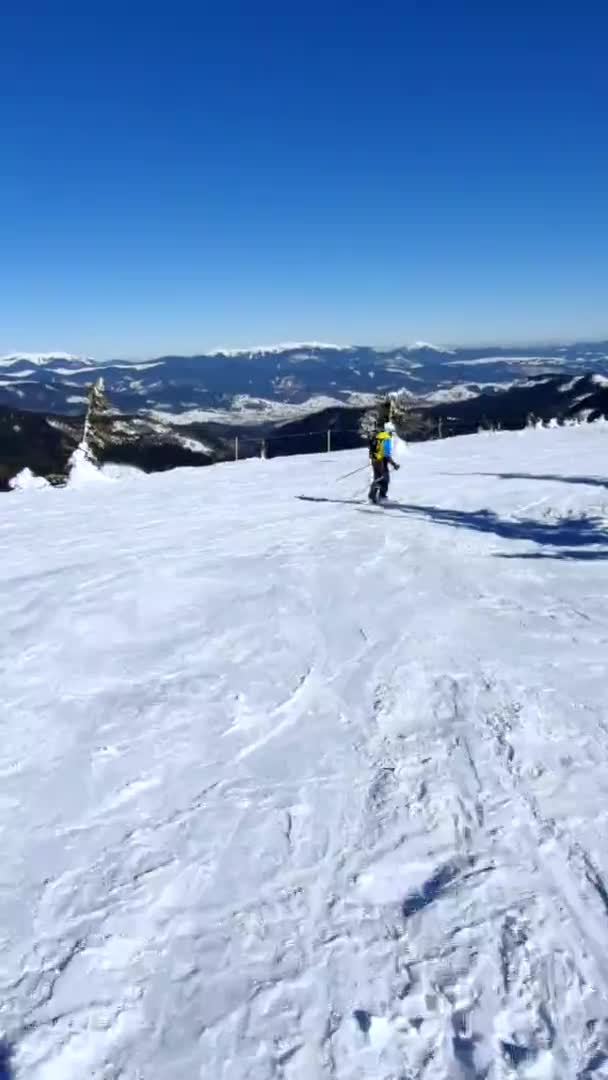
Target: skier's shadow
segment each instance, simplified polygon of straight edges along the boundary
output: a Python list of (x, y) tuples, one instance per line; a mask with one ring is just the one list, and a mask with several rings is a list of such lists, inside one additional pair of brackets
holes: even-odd
[(473, 472), (469, 473), (457, 472), (447, 472), (440, 475), (492, 477), (504, 480), (526, 480), (546, 482), (555, 482), (572, 485), (593, 486), (608, 489), (608, 479), (596, 476), (548, 474), (539, 474), (512, 472), (497, 473), (487, 472)]
[(461, 528), (479, 532), (491, 533), (505, 540), (518, 541), (531, 541), (538, 545), (539, 550), (528, 552), (497, 552), (496, 557), (506, 559), (540, 559), (545, 558), (588, 561), (608, 560), (608, 529), (605, 521), (598, 517), (568, 516), (551, 521), (518, 518), (506, 519), (489, 510), (463, 511), (456, 509), (445, 509), (431, 505), (398, 503), (389, 501), (380, 508), (373, 508), (365, 505), (368, 500), (306, 496), (300, 495), (299, 499), (309, 502), (354, 505), (359, 513), (379, 516), (401, 514), (413, 519), (425, 520), (453, 528)]
[(393, 504), (386, 507), (385, 513), (400, 513), (415, 519), (427, 520), (450, 527), (494, 534), (503, 539), (515, 541), (533, 541), (541, 550), (530, 552), (499, 552), (496, 557), (533, 559), (548, 558), (570, 560), (608, 560), (608, 532), (605, 521), (598, 517), (568, 516), (552, 521), (543, 521), (536, 519), (503, 519), (491, 510), (464, 511), (421, 504), (402, 505)]
[(14, 1049), (12, 1045), (6, 1040), (0, 1038), (0, 1080), (14, 1080), (14, 1074), (12, 1064)]

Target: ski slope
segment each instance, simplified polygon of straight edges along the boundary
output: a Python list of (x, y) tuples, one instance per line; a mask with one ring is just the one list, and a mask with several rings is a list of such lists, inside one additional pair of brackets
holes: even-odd
[[(128, 472), (65, 490), (19, 491), (0, 499), (2, 561), (0, 803), (0, 1075), (3, 1080), (392, 1080), (517, 1077), (568, 1080), (608, 1077), (608, 425), (478, 436), (407, 449), (386, 510), (358, 501), (366, 473), (339, 483), (335, 479), (364, 462), (364, 452), (246, 463), (144, 476)], [(298, 494), (337, 501), (302, 502)]]

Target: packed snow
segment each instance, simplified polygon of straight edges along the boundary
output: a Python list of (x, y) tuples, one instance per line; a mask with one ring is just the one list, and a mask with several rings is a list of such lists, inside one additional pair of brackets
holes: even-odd
[(18, 1080), (398, 1080), (462, 1078), (601, 1078), (608, 1064), (608, 424), (478, 436), (403, 448), (386, 509), (366, 504), (367, 471), (339, 479), (365, 463), (365, 451), (233, 464), (145, 476), (118, 470), (114, 478), (60, 490), (22, 491), (0, 498), (0, 533), (3, 553), (0, 951), (0, 1075)]

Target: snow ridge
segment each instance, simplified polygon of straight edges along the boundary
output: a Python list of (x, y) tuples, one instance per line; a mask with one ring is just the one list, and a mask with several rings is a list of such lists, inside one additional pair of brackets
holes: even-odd
[(58, 351), (47, 353), (25, 353), (21, 352), (6, 354), (0, 358), (0, 364), (4, 365), (22, 361), (38, 366), (43, 366), (55, 360), (64, 361), (75, 361), (82, 362), (89, 359), (83, 356)]
[(255, 346), (244, 348), (218, 348), (205, 355), (218, 356), (223, 355), (229, 357), (264, 354), (276, 354), (287, 351), (311, 349), (312, 350), (319, 350), (350, 351), (353, 347), (349, 345), (344, 345), (311, 341), (313, 342), (288, 342), (264, 346)]
[(440, 346), (424, 341), (417, 341), (410, 345), (405, 347), (406, 351), (429, 350), (448, 355), (454, 355), (454, 351), (442, 346)]

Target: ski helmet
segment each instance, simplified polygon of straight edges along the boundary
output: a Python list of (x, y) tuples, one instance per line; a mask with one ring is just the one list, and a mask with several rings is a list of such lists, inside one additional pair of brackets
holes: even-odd
[(385, 429), (388, 433), (392, 434), (396, 432), (395, 425), (390, 421), (385, 425)]

